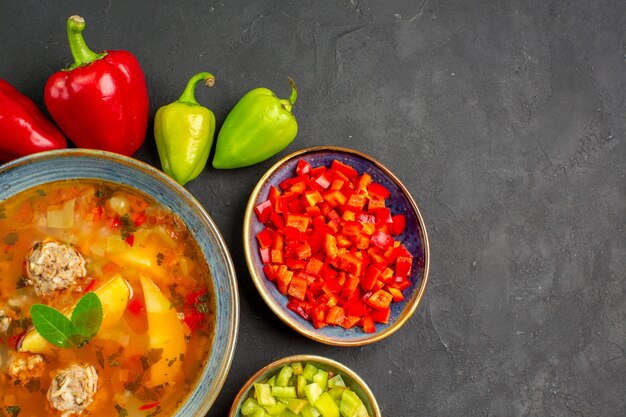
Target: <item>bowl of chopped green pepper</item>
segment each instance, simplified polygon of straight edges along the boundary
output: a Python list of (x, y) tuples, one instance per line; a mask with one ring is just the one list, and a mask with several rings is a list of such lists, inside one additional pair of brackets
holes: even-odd
[(267, 417), (272, 416), (293, 417), (381, 417), (381, 412), (373, 393), (367, 385), (356, 373), (346, 366), (329, 358), (311, 355), (295, 355), (280, 359), (265, 366), (252, 376), (239, 391), (230, 410), (229, 417)]

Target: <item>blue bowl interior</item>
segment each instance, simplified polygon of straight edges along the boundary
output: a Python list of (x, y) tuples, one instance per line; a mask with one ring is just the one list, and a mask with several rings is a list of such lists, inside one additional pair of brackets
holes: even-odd
[[(282, 181), (295, 175), (296, 166), (299, 160), (303, 159), (315, 167), (323, 165), (329, 167), (335, 159), (351, 166), (361, 174), (367, 172), (373, 180), (385, 186), (391, 193), (390, 197), (385, 202), (393, 214), (404, 214), (406, 218), (406, 229), (400, 236), (396, 236), (406, 247), (414, 257), (410, 278), (412, 285), (403, 292), (405, 300), (399, 303), (392, 303), (389, 324), (376, 324), (377, 333), (388, 330), (406, 310), (410, 309), (418, 294), (421, 282), (424, 276), (425, 249), (424, 244), (424, 232), (421, 228), (417, 212), (413, 208), (411, 202), (400, 186), (379, 167), (371, 161), (357, 154), (323, 149), (304, 153), (291, 158), (283, 163), (268, 179), (263, 185), (253, 206), (264, 202), (268, 197), (269, 190), (272, 185), (278, 188)], [(316, 330), (311, 323), (285, 307), (288, 301), (287, 297), (280, 294), (275, 284), (266, 279), (263, 270), (263, 264), (260, 257), (258, 243), (255, 237), (264, 227), (253, 213), (249, 234), (253, 250), (252, 258), (255, 270), (262, 278), (262, 284), (271, 296), (287, 313), (294, 321), (298, 322), (311, 332), (315, 333), (323, 338), (339, 339), (356, 343), (370, 339), (371, 335), (364, 333), (361, 327), (357, 326), (347, 330), (339, 326), (328, 326)]]
[(68, 151), (52, 152), (38, 159), (33, 159), (25, 163), (19, 160), (0, 168), (0, 201), (25, 190), (55, 181), (74, 179), (97, 179), (127, 185), (145, 193), (180, 216), (195, 238), (210, 268), (215, 295), (216, 319), (213, 343), (207, 362), (198, 383), (186, 402), (177, 412), (178, 417), (195, 417), (200, 409), (213, 403), (222, 386), (232, 359), (238, 324), (238, 298), (233, 266), (229, 254), (223, 241), (212, 220), (198, 205), (190, 194), (154, 169), (142, 164), (143, 169), (139, 169), (136, 161), (106, 153), (81, 151), (77, 152)]

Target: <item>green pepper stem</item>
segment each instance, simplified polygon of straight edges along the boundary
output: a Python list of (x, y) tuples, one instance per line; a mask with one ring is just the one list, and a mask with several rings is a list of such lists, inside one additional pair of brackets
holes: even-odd
[(288, 80), (291, 86), (292, 90), (289, 98), (287, 99), (280, 99), (280, 101), (285, 109), (290, 112), (297, 99), (298, 95), (296, 86), (294, 80), (290, 77), (288, 77)]
[(67, 24), (67, 31), (68, 39), (72, 55), (75, 61), (75, 63), (71, 65), (69, 69), (71, 70), (80, 66), (85, 65), (102, 58), (107, 54), (105, 53), (95, 53), (87, 46), (82, 35), (82, 32), (86, 26), (85, 21), (82, 17), (74, 15), (69, 17)]
[(196, 85), (201, 81), (204, 81), (204, 84), (208, 87), (212, 87), (215, 82), (215, 77), (211, 74), (207, 72), (202, 72), (193, 76), (189, 81), (185, 89), (177, 101), (180, 102), (190, 104), (198, 104), (195, 98), (194, 94)]

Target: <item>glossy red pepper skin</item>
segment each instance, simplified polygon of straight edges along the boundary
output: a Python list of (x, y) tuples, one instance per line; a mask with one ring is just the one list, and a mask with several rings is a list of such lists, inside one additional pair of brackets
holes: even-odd
[(96, 54), (89, 50), (84, 43), (81, 33), (84, 27), (84, 19), (72, 15), (68, 21), (68, 37), (76, 63), (68, 70), (59, 71), (50, 77), (45, 85), (44, 100), (50, 113), (63, 132), (79, 147), (105, 150), (129, 156), (135, 153), (144, 141), (147, 129), (149, 105), (145, 77), (136, 58), (129, 51), (106, 51), (100, 54)]
[(0, 161), (7, 161), (38, 152), (65, 148), (67, 144), (65, 137), (51, 121), (47, 119), (41, 111), (31, 99), (24, 95), (4, 80), (0, 78)]

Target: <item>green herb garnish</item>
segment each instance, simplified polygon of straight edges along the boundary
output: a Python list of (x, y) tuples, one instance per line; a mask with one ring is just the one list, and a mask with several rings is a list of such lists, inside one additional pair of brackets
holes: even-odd
[(93, 338), (99, 329), (102, 321), (102, 306), (99, 298), (95, 293), (91, 292), (86, 294), (78, 301), (70, 319), (69, 319), (59, 311), (49, 306), (41, 304), (35, 304), (31, 307), (30, 311), (34, 327), (41, 336), (53, 345), (64, 348), (79, 348), (83, 346)]
[(116, 403), (115, 408), (118, 414), (118, 417), (127, 417), (128, 415), (128, 414), (127, 410), (118, 404), (117, 405)]
[(9, 246), (11, 246), (15, 244), (17, 242), (19, 238), (16, 232), (9, 232), (4, 238), (4, 243)]
[(13, 406), (8, 406), (6, 407), (6, 411), (11, 414), (11, 417), (16, 417), (20, 414), (21, 410), (21, 407), (18, 405), (11, 405)]

